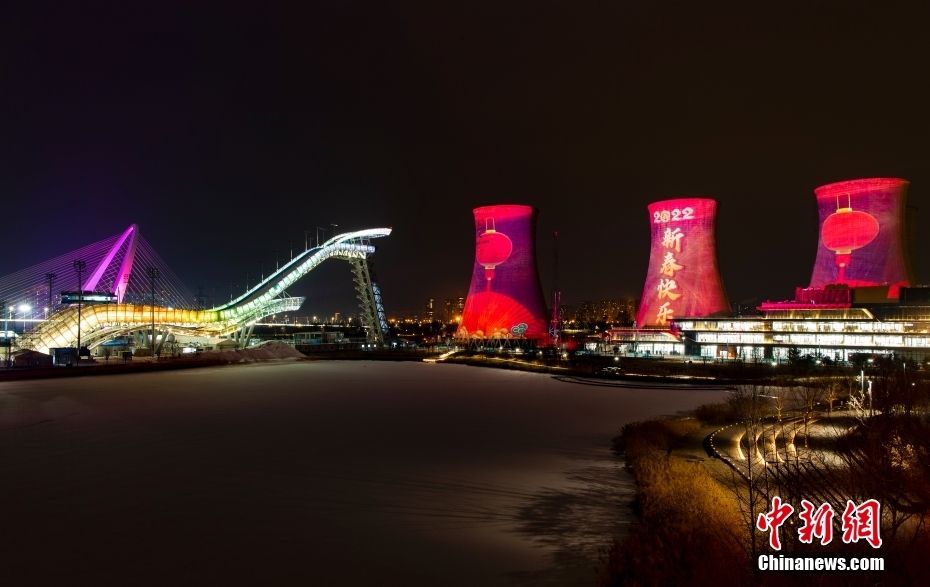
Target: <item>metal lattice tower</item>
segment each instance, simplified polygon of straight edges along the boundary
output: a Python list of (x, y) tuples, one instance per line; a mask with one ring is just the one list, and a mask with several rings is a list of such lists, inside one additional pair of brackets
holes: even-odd
[(366, 329), (367, 337), (369, 341), (380, 345), (384, 344), (384, 337), (387, 330), (387, 323), (380, 290), (377, 284), (372, 280), (370, 262), (367, 258), (351, 258), (353, 276), (362, 324)]

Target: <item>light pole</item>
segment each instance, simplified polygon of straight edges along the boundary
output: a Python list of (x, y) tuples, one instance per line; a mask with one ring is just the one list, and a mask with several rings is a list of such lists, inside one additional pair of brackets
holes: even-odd
[(44, 275), (48, 281), (48, 307), (54, 307), (53, 300), (53, 287), (54, 281), (57, 277), (56, 273), (51, 272)]
[(873, 402), (872, 385), (873, 381), (869, 379), (868, 384), (869, 409), (869, 416), (872, 417), (873, 415)]
[[(11, 340), (8, 334), (8, 322), (5, 316), (4, 322), (4, 326), (3, 337), (7, 346), (6, 359), (3, 364), (4, 367), (7, 367), (9, 363), (10, 353), (10, 348)], [(0, 303), (0, 312), (2, 312), (6, 303), (5, 301)]]
[(160, 270), (156, 267), (147, 267), (147, 274), (150, 279), (151, 289), (151, 304), (152, 330), (151, 351), (151, 355), (154, 360), (155, 356), (155, 280), (160, 277)]
[(78, 320), (77, 343), (78, 364), (80, 363), (81, 349), (81, 317), (82, 309), (83, 289), (82, 274), (86, 266), (86, 262), (82, 260), (73, 260), (73, 267), (78, 277)]
[(23, 317), (23, 331), (25, 334), (26, 326), (26, 321), (28, 313), (32, 311), (32, 306), (28, 304), (24, 303), (19, 305), (18, 309), (22, 313)]

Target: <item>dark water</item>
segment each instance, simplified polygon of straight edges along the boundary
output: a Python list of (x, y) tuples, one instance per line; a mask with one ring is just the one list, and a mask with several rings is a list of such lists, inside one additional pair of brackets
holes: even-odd
[(134, 375), (0, 383), (0, 584), (307, 585), (593, 585), (602, 549), (629, 519), (630, 482), (608, 450), (609, 440), (624, 422), (686, 409), (720, 398), (722, 392), (692, 389), (622, 389), (563, 382), (544, 375), (441, 364), (352, 362), (299, 362)]

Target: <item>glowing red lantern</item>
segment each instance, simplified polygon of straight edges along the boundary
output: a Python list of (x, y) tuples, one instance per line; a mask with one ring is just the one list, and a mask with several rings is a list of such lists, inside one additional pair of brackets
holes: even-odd
[(862, 211), (854, 211), (849, 204), (846, 208), (839, 208), (824, 220), (821, 231), (821, 239), (826, 248), (836, 253), (836, 262), (839, 269), (838, 282), (845, 283), (845, 271), (850, 262), (852, 251), (862, 248), (872, 242), (877, 236), (880, 230), (879, 222), (874, 216)]
[[(909, 182), (899, 178), (861, 178), (821, 185), (815, 189), (819, 221), (817, 254), (809, 287), (819, 289), (834, 283), (840, 283), (851, 287), (888, 286), (888, 299), (898, 298), (898, 286), (913, 283), (914, 277), (907, 256), (908, 245), (906, 232), (907, 190)], [(856, 262), (849, 263), (854, 254)]]
[(511, 255), (513, 248), (512, 240), (506, 235), (495, 230), (493, 219), (487, 219), (485, 231), (478, 236), (476, 244), (476, 261), (485, 268), (485, 278), (489, 281), (493, 279), (495, 267), (506, 261)]

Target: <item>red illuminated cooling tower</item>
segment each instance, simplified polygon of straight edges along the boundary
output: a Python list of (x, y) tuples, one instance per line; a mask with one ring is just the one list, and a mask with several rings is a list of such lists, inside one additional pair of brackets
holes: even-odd
[(729, 305), (718, 270), (715, 241), (715, 223), (716, 201), (708, 198), (681, 198), (652, 203), (648, 207), (651, 230), (651, 250), (648, 270), (637, 318), (637, 326), (667, 326), (670, 321), (682, 317), (699, 317), (729, 310)]
[(845, 284), (851, 287), (889, 285), (889, 297), (898, 297), (898, 287), (909, 285), (913, 280), (905, 248), (905, 236), (904, 215), (908, 182), (898, 178), (873, 178), (846, 181), (825, 185), (815, 189), (819, 212), (820, 228), (818, 249), (810, 287), (821, 288), (829, 284)]
[(535, 249), (535, 228), (536, 212), (532, 207), (521, 205), (496, 205), (475, 208), (476, 252), (471, 284), (456, 337), (481, 339), (494, 338), (518, 338), (541, 339), (547, 335), (546, 310), (536, 266)]

